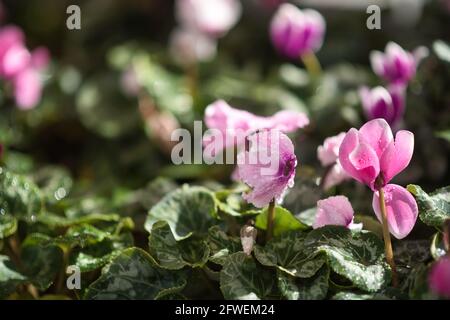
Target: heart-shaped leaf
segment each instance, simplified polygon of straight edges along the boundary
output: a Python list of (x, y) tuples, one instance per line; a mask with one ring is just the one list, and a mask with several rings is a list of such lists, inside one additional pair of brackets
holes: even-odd
[[(273, 232), (275, 237), (285, 232), (293, 230), (306, 230), (310, 228), (305, 225), (293, 216), (291, 212), (284, 208), (276, 206), (275, 211)], [(267, 227), (268, 209), (266, 208), (257, 216), (255, 226), (261, 229), (266, 230)]]
[(322, 266), (325, 263), (326, 259), (324, 255), (319, 253), (306, 250), (304, 242), (305, 243), (306, 234), (299, 231), (292, 231), (283, 234), (269, 241), (265, 247), (255, 246), (254, 251), (256, 259), (262, 264), (266, 266), (276, 267), (281, 271), (295, 277), (304, 278), (312, 277)]
[(214, 226), (209, 229), (208, 242), (211, 251), (211, 255), (208, 260), (220, 265), (223, 265), (229, 255), (237, 252), (242, 251), (242, 246), (239, 238), (229, 236), (222, 230), (218, 226)]
[(407, 186), (408, 191), (413, 194), (417, 202), (419, 209), (419, 216), (422, 221), (426, 224), (430, 226), (437, 227), (441, 227), (445, 220), (450, 218), (450, 186), (445, 187), (437, 190), (430, 194), (425, 193), (420, 186), (411, 184)]
[(0, 239), (4, 239), (15, 233), (17, 229), (17, 219), (11, 215), (9, 214), (0, 214)]
[(254, 259), (242, 252), (238, 252), (228, 256), (220, 273), (220, 287), (225, 299), (252, 300), (266, 299), (271, 295), (274, 289), (274, 273), (267, 269), (265, 269), (258, 265)]
[(179, 271), (169, 271), (158, 267), (149, 254), (138, 248), (131, 248), (125, 250), (108, 264), (102, 271), (102, 275), (94, 282), (90, 285), (85, 294), (85, 299), (106, 300), (124, 299), (128, 300), (139, 299), (144, 300), (157, 299), (169, 294), (180, 292), (186, 284), (185, 272)]
[(23, 283), (27, 282), (27, 278), (23, 274), (19, 273), (17, 269), (8, 256), (0, 255), (0, 299), (6, 298), (10, 294), (15, 290), (17, 286)]
[(184, 266), (201, 267), (207, 262), (210, 250), (205, 241), (191, 237), (177, 242), (175, 239), (167, 222), (162, 221), (153, 224), (149, 239), (149, 251), (160, 267), (167, 269), (175, 270), (183, 268)]
[(301, 279), (291, 276), (281, 271), (277, 271), (277, 280), (280, 291), (285, 298), (289, 300), (321, 300), (326, 298), (329, 286), (328, 282), (329, 278), (329, 267), (325, 265), (311, 278)]
[(145, 225), (145, 229), (150, 232), (154, 223), (161, 220), (168, 223), (176, 240), (184, 239), (189, 237), (194, 233), (198, 236), (206, 235), (209, 228), (213, 225), (214, 217), (217, 213), (217, 208), (213, 193), (207, 189), (202, 187), (190, 187), (186, 185), (169, 194), (164, 198), (150, 210)]
[(354, 285), (363, 290), (373, 292), (380, 290), (389, 283), (391, 274), (388, 266), (384, 261), (384, 249), (383, 244), (379, 238), (372, 233), (364, 231), (358, 232), (353, 232), (345, 227), (337, 226), (325, 226), (325, 227), (313, 230), (307, 236), (304, 244), (311, 253), (316, 252), (322, 252), (326, 254), (328, 259), (329, 264), (333, 271), (351, 281)]

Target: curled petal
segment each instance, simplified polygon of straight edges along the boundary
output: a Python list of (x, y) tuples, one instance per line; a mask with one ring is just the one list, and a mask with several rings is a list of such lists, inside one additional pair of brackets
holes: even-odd
[(366, 123), (361, 127), (359, 131), (362, 137), (373, 149), (376, 153), (380, 158), (384, 151), (387, 147), (393, 140), (393, 135), (390, 127), (386, 120), (382, 119), (375, 119)]
[(283, 132), (287, 133), (292, 132), (300, 128), (306, 127), (309, 123), (309, 118), (304, 113), (290, 110), (284, 110), (276, 113), (271, 117), (267, 120), (270, 122), (270, 129), (277, 129)]
[(323, 166), (327, 166), (333, 164), (338, 160), (339, 154), (339, 149), (342, 142), (345, 136), (344, 132), (338, 133), (338, 135), (326, 138), (323, 145), (319, 146), (317, 150), (317, 154), (318, 158)]
[(395, 141), (391, 142), (384, 152), (381, 158), (380, 164), (381, 170), (383, 173), (384, 182), (387, 183), (396, 175), (407, 167), (412, 157), (414, 148), (414, 136), (410, 131), (402, 130), (396, 133)]
[(322, 227), (328, 225), (339, 225), (349, 227), (353, 221), (354, 211), (347, 197), (343, 196), (334, 196), (317, 202), (317, 212), (313, 226), (314, 229)]
[[(413, 196), (404, 188), (398, 185), (392, 184), (387, 184), (383, 189), (385, 197), (385, 202), (388, 226), (390, 232), (396, 239), (403, 239), (411, 232), (416, 222), (418, 214), (418, 206)], [(379, 221), (382, 221), (379, 199), (379, 193), (377, 190), (374, 194), (372, 203), (374, 211)]]
[(358, 181), (364, 183), (373, 189), (375, 180), (377, 177), (380, 171), (378, 158), (374, 150), (366, 143), (360, 141), (360, 135), (356, 129), (351, 128), (344, 138), (339, 151), (339, 160), (343, 168), (347, 173), (349, 175)]

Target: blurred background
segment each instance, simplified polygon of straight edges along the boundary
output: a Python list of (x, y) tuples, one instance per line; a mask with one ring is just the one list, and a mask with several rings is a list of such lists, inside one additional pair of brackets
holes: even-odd
[[(169, 0), (102, 0), (80, 1), (58, 0), (2, 0), (1, 28), (14, 24), (24, 31), (27, 48), (47, 47), (50, 54), (49, 64), (43, 75), (43, 93), (37, 105), (27, 111), (17, 107), (7, 81), (2, 81), (0, 104), (0, 141), (3, 146), (2, 163), (12, 170), (45, 179), (45, 170), (57, 168), (69, 176), (73, 184), (71, 194), (86, 199), (94, 197), (106, 202), (122, 201), (132, 190), (143, 189), (157, 177), (164, 177), (173, 183), (202, 183), (214, 188), (230, 183), (231, 166), (173, 165), (170, 158), (171, 147), (170, 133), (179, 126), (192, 130), (194, 120), (202, 120), (205, 107), (216, 99), (224, 99), (236, 108), (248, 110), (259, 115), (270, 115), (281, 109), (299, 110), (308, 114), (312, 124), (294, 136), (299, 165), (296, 186), (287, 197), (285, 205), (295, 212), (311, 207), (324, 194), (317, 191), (317, 179), (323, 172), (315, 151), (325, 138), (366, 122), (357, 91), (361, 85), (375, 86), (382, 84), (370, 68), (369, 55), (372, 50), (383, 50), (390, 40), (411, 51), (419, 46), (426, 46), (431, 54), (422, 62), (414, 79), (408, 87), (405, 118), (400, 127), (413, 131), (417, 140), (412, 164), (394, 182), (403, 185), (416, 182), (429, 192), (449, 183), (449, 149), (450, 111), (449, 76), (450, 2), (446, 0), (386, 0), (382, 1), (342, 0), (319, 0), (291, 1), (301, 8), (314, 8), (324, 15), (327, 25), (324, 43), (317, 55), (324, 71), (320, 80), (310, 79), (301, 62), (289, 60), (277, 53), (270, 42), (269, 27), (271, 19), (281, 0), (242, 0), (242, 13), (237, 23), (228, 33), (217, 40), (217, 47), (204, 62), (189, 63), (188, 47), (171, 48), (171, 39), (177, 26), (174, 2)], [(349, 181), (326, 192), (347, 195), (352, 201), (357, 212), (371, 214), (371, 192), (366, 188)], [(372, 3), (381, 7), (381, 30), (370, 30), (366, 27), (367, 7)], [(81, 11), (81, 30), (69, 30), (66, 25), (68, 5), (77, 4)], [(174, 186), (165, 184), (168, 189), (155, 187), (164, 194)]]

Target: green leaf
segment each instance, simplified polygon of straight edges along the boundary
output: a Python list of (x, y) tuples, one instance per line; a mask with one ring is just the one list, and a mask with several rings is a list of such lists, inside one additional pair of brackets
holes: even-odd
[(33, 175), (33, 180), (39, 187), (44, 195), (50, 203), (54, 203), (61, 200), (67, 196), (72, 188), (73, 182), (69, 172), (65, 169), (61, 167), (53, 166), (48, 166), (40, 169), (35, 173)]
[(407, 186), (408, 191), (413, 194), (417, 202), (419, 209), (419, 216), (422, 221), (426, 224), (430, 226), (437, 227), (441, 227), (444, 221), (450, 218), (450, 186), (445, 187), (437, 190), (430, 194), (425, 193), (420, 186), (411, 184)]
[(101, 222), (117, 222), (120, 220), (120, 216), (117, 214), (101, 214), (97, 213), (89, 214), (84, 216), (76, 217), (66, 217), (58, 215), (48, 212), (44, 213), (36, 218), (36, 221), (44, 224), (51, 228), (65, 228), (77, 225), (86, 224), (95, 224)]
[(338, 293), (332, 297), (332, 300), (392, 300), (388, 296), (381, 294), (377, 293), (369, 294), (365, 293), (361, 293), (347, 292), (343, 291)]
[(63, 254), (62, 250), (57, 245), (45, 245), (44, 243), (51, 239), (47, 236), (42, 234), (32, 234), (27, 237), (22, 244), (21, 255), (22, 262), (24, 266), (24, 274), (26, 274), (32, 283), (39, 289), (43, 291), (49, 288), (55, 279), (60, 269), (62, 268)]
[(311, 227), (312, 227), (313, 223), (314, 223), (317, 211), (317, 207), (313, 207), (308, 209), (307, 209), (295, 215), (296, 218), (305, 225)]
[(84, 299), (105, 300), (110, 300), (123, 299), (130, 300), (139, 299), (144, 300), (157, 299), (167, 295), (180, 292), (186, 284), (185, 273), (180, 271), (170, 271), (159, 268), (148, 253), (138, 248), (131, 248), (125, 250), (118, 256), (111, 261), (102, 271), (102, 275), (94, 282), (90, 285), (85, 294)]
[(150, 210), (145, 225), (145, 229), (150, 232), (154, 223), (161, 220), (168, 223), (176, 240), (179, 240), (187, 238), (194, 234), (198, 236), (206, 235), (209, 228), (213, 225), (214, 221), (213, 217), (217, 215), (217, 209), (214, 195), (209, 191), (202, 187), (190, 187), (186, 185), (169, 194), (164, 198)]
[(9, 214), (0, 214), (0, 239), (4, 239), (15, 233), (17, 229), (17, 219), (11, 215)]
[(4, 168), (0, 167), (0, 210), (1, 214), (8, 213), (17, 217), (26, 218), (30, 221), (41, 212), (43, 204), (40, 191), (36, 185), (28, 178), (24, 176), (12, 173)]
[(133, 246), (133, 237), (131, 233), (127, 232), (122, 234), (108, 238), (83, 248), (76, 248), (72, 250), (69, 258), (70, 264), (78, 266), (81, 272), (89, 272), (104, 266), (121, 253), (125, 249)]
[[(305, 225), (298, 220), (286, 209), (277, 206), (275, 209), (274, 227), (273, 231), (275, 236), (277, 236), (285, 232), (293, 230), (305, 230), (310, 228)], [(255, 226), (263, 230), (266, 230), (267, 226), (268, 209), (266, 208), (257, 216)]]
[(363, 290), (373, 292), (380, 290), (389, 283), (391, 274), (388, 266), (384, 261), (384, 249), (383, 244), (379, 238), (372, 233), (363, 231), (361, 232), (353, 232), (345, 227), (335, 226), (327, 226), (311, 231), (306, 238), (304, 245), (309, 248), (312, 252), (322, 252), (327, 255), (329, 264), (333, 271), (351, 281), (354, 285)]
[(242, 252), (238, 252), (228, 256), (220, 273), (220, 288), (225, 299), (250, 300), (256, 300), (269, 298), (274, 289), (274, 273), (259, 266), (253, 258), (248, 256)]
[(205, 241), (191, 237), (177, 242), (175, 239), (167, 222), (163, 221), (159, 221), (153, 225), (149, 238), (149, 251), (160, 267), (167, 269), (176, 270), (183, 268), (184, 266), (197, 267), (202, 267), (208, 260), (210, 250)]
[(439, 138), (441, 138), (447, 141), (448, 142), (450, 142), (450, 129), (448, 130), (446, 130), (435, 132), (435, 136)]
[(87, 224), (77, 225), (72, 227), (67, 230), (66, 234), (54, 238), (50, 238), (42, 241), (42, 245), (56, 245), (60, 246), (64, 248), (73, 248), (77, 246), (84, 247), (98, 243), (106, 239), (108, 239), (113, 236), (111, 233), (99, 229), (91, 225)]
[(419, 300), (423, 300), (438, 299), (429, 289), (428, 284), (428, 278), (430, 270), (430, 266), (425, 264), (421, 264), (414, 267), (411, 271), (406, 281), (408, 289), (408, 294), (410, 299)]
[(291, 276), (281, 271), (277, 271), (277, 276), (278, 286), (283, 297), (289, 300), (321, 300), (326, 298), (329, 286), (328, 284), (329, 276), (329, 268), (325, 264), (312, 278), (301, 279)]
[(161, 200), (164, 196), (178, 188), (177, 184), (171, 180), (167, 178), (162, 177), (158, 177), (150, 182), (148, 184), (144, 189), (140, 190), (139, 199), (145, 209), (149, 210)]
[(219, 265), (223, 265), (229, 255), (237, 252), (242, 251), (242, 247), (240, 239), (236, 237), (230, 237), (222, 230), (218, 226), (214, 226), (209, 229), (208, 243), (211, 253), (209, 260)]
[(304, 278), (312, 277), (322, 266), (326, 260), (325, 256), (322, 254), (306, 250), (305, 243), (306, 234), (298, 231), (292, 231), (283, 234), (269, 241), (265, 247), (255, 246), (254, 253), (257, 260), (262, 264), (266, 266), (275, 267), (279, 270), (295, 277)]
[(0, 255), (0, 299), (4, 299), (10, 294), (15, 291), (16, 287), (21, 284), (27, 282), (27, 277), (18, 272), (16, 268), (8, 256)]

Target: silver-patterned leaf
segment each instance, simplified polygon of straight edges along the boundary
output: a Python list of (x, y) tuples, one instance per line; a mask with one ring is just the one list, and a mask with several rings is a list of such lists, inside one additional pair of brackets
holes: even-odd
[(17, 229), (17, 219), (11, 215), (9, 214), (0, 214), (0, 239), (4, 239), (15, 233)]
[(233, 237), (229, 236), (222, 230), (218, 226), (214, 226), (210, 228), (208, 238), (208, 244), (211, 251), (211, 255), (209, 260), (217, 264), (222, 265), (225, 263), (226, 259), (229, 255), (243, 250), (240, 241), (237, 237)]
[(304, 243), (305, 242), (306, 234), (299, 231), (290, 231), (292, 232), (287, 232), (269, 241), (264, 247), (260, 246), (255, 246), (254, 253), (257, 260), (262, 264), (268, 266), (275, 267), (284, 272), (292, 276), (302, 278), (308, 278), (313, 276), (322, 266), (325, 263), (326, 259), (324, 255), (319, 253), (306, 250)]
[(10, 294), (15, 291), (16, 287), (21, 284), (27, 282), (26, 276), (20, 273), (9, 257), (4, 255), (0, 255), (0, 299), (6, 298)]
[(220, 288), (225, 299), (250, 300), (257, 300), (269, 298), (274, 289), (274, 276), (273, 272), (258, 265), (254, 259), (242, 252), (238, 252), (228, 256), (220, 273)]
[(335, 226), (325, 226), (325, 227), (313, 230), (308, 235), (305, 240), (305, 246), (312, 252), (322, 252), (326, 254), (331, 268), (335, 272), (351, 281), (354, 285), (363, 290), (371, 292), (377, 291), (385, 287), (389, 282), (391, 278), (391, 272), (384, 260), (384, 249), (383, 244), (377, 236), (370, 232), (353, 232), (345, 227)]
[(145, 229), (150, 232), (154, 223), (158, 221), (166, 221), (169, 225), (176, 240), (184, 239), (189, 237), (194, 233), (200, 236), (207, 234), (209, 228), (213, 225), (214, 217), (217, 213), (217, 208), (213, 193), (202, 187), (190, 187), (185, 185), (166, 196), (150, 210), (145, 225)]
[(305, 279), (294, 277), (281, 271), (277, 272), (278, 287), (283, 297), (289, 300), (321, 300), (326, 298), (329, 286), (328, 282), (329, 280), (329, 267), (325, 265), (312, 277)]
[(417, 202), (419, 209), (419, 216), (422, 221), (426, 224), (430, 226), (437, 227), (441, 227), (445, 220), (450, 218), (450, 186), (445, 187), (437, 190), (430, 194), (425, 193), (420, 186), (410, 184), (407, 188), (409, 192), (413, 194)]
[(122, 299), (131, 300), (135, 299), (148, 300), (157, 299), (167, 295), (180, 292), (186, 284), (185, 272), (179, 271), (170, 271), (159, 268), (149, 255), (144, 251), (138, 248), (131, 248), (125, 250), (118, 256), (111, 261), (102, 271), (102, 275), (94, 282), (90, 285), (85, 294), (85, 299), (104, 300), (111, 300)]

